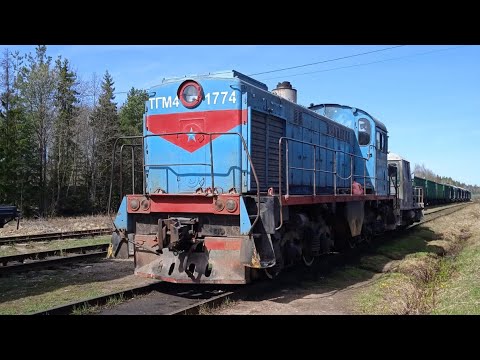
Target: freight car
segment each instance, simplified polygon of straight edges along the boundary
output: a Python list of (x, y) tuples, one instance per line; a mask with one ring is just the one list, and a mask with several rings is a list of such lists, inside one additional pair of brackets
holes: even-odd
[(471, 191), (452, 185), (439, 183), (434, 181), (425, 179), (414, 175), (414, 185), (423, 189), (425, 206), (455, 202), (459, 202), (470, 201), (471, 197)]
[(116, 147), (128, 144), (143, 147), (143, 193), (124, 196), (114, 220), (115, 230), (112, 235), (112, 254), (117, 257), (135, 256), (135, 274), (178, 283), (247, 283), (260, 274), (273, 278), (285, 267), (299, 263), (310, 267), (319, 256), (352, 247), (383, 231), (418, 221), (422, 215), (422, 200), (414, 195), (408, 162), (399, 157), (387, 163), (388, 139), (385, 125), (365, 111), (354, 107), (335, 104), (321, 104), (305, 107), (297, 104), (297, 92), (289, 82), (280, 83), (271, 91), (261, 82), (235, 71), (166, 79), (150, 90), (143, 119), (143, 136), (119, 138), (113, 151), (113, 165), (116, 160)]

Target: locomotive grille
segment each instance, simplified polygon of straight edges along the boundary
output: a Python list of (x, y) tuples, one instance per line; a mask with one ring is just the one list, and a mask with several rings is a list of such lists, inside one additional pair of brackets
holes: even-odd
[(303, 121), (303, 112), (302, 112), (297, 109), (295, 109), (294, 112), (294, 123), (302, 125)]
[[(278, 145), (280, 137), (284, 136), (285, 132), (285, 121), (279, 118), (267, 115), (253, 111), (251, 125), (251, 153), (252, 161), (257, 173), (261, 192), (266, 192), (271, 185), (275, 190), (278, 186), (278, 170), (279, 154)], [(251, 189), (255, 189), (255, 183), (252, 176), (251, 185)], [(285, 184), (284, 174), (282, 174), (282, 184)], [(284, 156), (282, 158), (284, 162)]]

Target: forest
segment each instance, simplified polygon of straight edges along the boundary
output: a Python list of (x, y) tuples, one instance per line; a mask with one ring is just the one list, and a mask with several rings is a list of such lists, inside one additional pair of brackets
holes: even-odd
[[(105, 212), (107, 207), (111, 175), (113, 143), (121, 135), (141, 135), (142, 119), (147, 93), (143, 90), (131, 88), (123, 105), (119, 107), (115, 101), (114, 80), (107, 70), (101, 78), (95, 73), (88, 79), (80, 79), (69, 61), (60, 56), (56, 59), (47, 56), (47, 46), (37, 46), (34, 53), (22, 54), (4, 49), (0, 57), (0, 204), (17, 205), (25, 216), (44, 216), (90, 214)], [(119, 177), (118, 163), (115, 170), (112, 208), (117, 207), (120, 198), (118, 184)], [(130, 186), (128, 176), (125, 180), (125, 187)], [(141, 151), (136, 162), (140, 162)], [(141, 189), (141, 177), (139, 183)]]

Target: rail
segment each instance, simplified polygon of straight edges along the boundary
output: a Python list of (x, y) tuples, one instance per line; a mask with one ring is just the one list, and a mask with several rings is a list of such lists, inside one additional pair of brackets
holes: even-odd
[[(338, 197), (337, 190), (337, 177), (343, 180), (347, 180), (350, 179), (350, 196), (353, 196), (353, 183), (356, 179), (363, 178), (363, 195), (366, 195), (366, 184), (367, 179), (375, 179), (376, 183), (376, 178), (371, 176), (367, 176), (366, 171), (366, 163), (369, 159), (357, 155), (334, 149), (321, 145), (307, 142), (287, 137), (279, 137), (279, 163), (278, 167), (279, 171), (279, 198), (282, 199), (282, 175), (283, 171), (282, 152), (282, 145), (285, 144), (285, 159), (286, 197), (290, 196), (289, 187), (289, 176), (290, 170), (300, 170), (313, 172), (313, 190), (311, 195), (316, 196), (316, 173), (325, 173), (333, 175), (333, 195)], [(313, 159), (313, 167), (309, 168), (292, 166), (289, 165), (289, 141), (310, 146), (313, 152), (312, 161)], [(317, 148), (333, 153), (333, 171), (318, 169), (316, 165), (317, 159)], [(339, 175), (337, 171), (337, 154), (339, 153), (350, 157), (350, 174), (348, 177), (344, 178)], [(354, 158), (358, 158), (363, 160), (363, 175), (354, 174)], [(283, 212), (280, 206), (280, 225), (275, 229), (278, 230), (283, 226)]]
[(4, 244), (15, 243), (20, 243), (42, 241), (48, 241), (62, 239), (70, 239), (77, 238), (92, 237), (100, 235), (111, 234), (112, 230), (111, 228), (101, 228), (99, 229), (84, 230), (76, 231), (72, 231), (52, 233), (35, 234), (0, 237), (0, 245)]
[[(260, 214), (259, 203), (260, 205), (260, 188), (258, 178), (250, 155), (248, 150), (248, 146), (245, 140), (241, 134), (237, 132), (197, 132), (196, 135), (203, 135), (209, 137), (210, 161), (209, 163), (189, 163), (167, 164), (146, 164), (144, 155), (142, 162), (143, 184), (143, 195), (147, 195), (146, 188), (145, 171), (147, 167), (189, 166), (196, 165), (210, 167), (211, 185), (212, 192), (214, 192), (215, 186), (214, 165), (213, 136), (231, 135), (238, 136), (242, 143), (244, 151), (250, 164), (250, 168), (255, 180), (256, 185), (257, 207), (257, 214), (247, 234), (251, 235), (253, 229), (259, 220)], [(108, 205), (108, 214), (116, 230), (118, 230), (115, 225), (110, 213), (113, 182), (114, 167), (115, 163), (116, 148), (120, 140), (130, 139), (142, 139), (142, 153), (145, 154), (145, 139), (152, 137), (160, 137), (171, 136), (188, 135), (188, 132), (169, 132), (171, 133), (154, 134), (150, 134), (142, 136), (130, 136), (117, 138), (114, 144), (112, 159), (111, 180), (110, 185)], [(121, 150), (123, 150), (123, 144)]]
[[(13, 272), (28, 271), (34, 268), (39, 268), (71, 262), (75, 262), (96, 257), (100, 257), (106, 255), (109, 244), (98, 244), (96, 245), (89, 245), (71, 248), (51, 250), (13, 255), (0, 257), (0, 275)], [(12, 262), (15, 262), (19, 264), (16, 264), (7, 265)], [(31, 262), (24, 262), (27, 260), (31, 260)]]

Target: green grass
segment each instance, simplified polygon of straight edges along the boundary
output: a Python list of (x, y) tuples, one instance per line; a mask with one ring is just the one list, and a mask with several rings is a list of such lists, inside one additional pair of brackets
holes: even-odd
[[(403, 238), (395, 239), (378, 247), (377, 252), (392, 259), (398, 259), (397, 263), (389, 269), (389, 273), (382, 275), (365, 288), (357, 292), (352, 299), (354, 311), (361, 314), (480, 314), (480, 243), (478, 220), (479, 216), (478, 209), (473, 208), (462, 214), (439, 220), (408, 234)], [(359, 266), (378, 271), (384, 262), (376, 255), (363, 258)]]
[(377, 252), (389, 258), (397, 260), (403, 259), (406, 255), (411, 253), (418, 252), (423, 252), (427, 251), (427, 243), (425, 239), (419, 236), (414, 235), (404, 239), (396, 239), (380, 246), (377, 248)]
[(421, 227), (403, 236), (393, 239), (379, 246), (376, 251), (376, 255), (363, 256), (360, 260), (359, 267), (376, 272), (387, 272), (367, 287), (359, 291), (354, 297), (354, 312), (362, 314), (414, 314), (423, 313), (428, 310), (434, 293), (433, 289), (429, 284), (436, 276), (440, 261), (437, 254), (445, 252), (441, 245), (443, 234), (439, 234), (425, 227)]
[(88, 303), (84, 303), (76, 308), (75, 306), (71, 313), (71, 315), (89, 315), (97, 313), (99, 308), (98, 306), (93, 306), (86, 304)]
[(441, 244), (443, 238), (443, 234), (439, 234), (425, 227), (419, 227), (419, 228), (403, 237), (393, 239), (378, 247), (377, 252), (389, 258), (398, 260), (403, 259), (406, 255), (419, 252), (424, 252), (441, 253), (445, 251), (442, 249), (437, 249), (441, 246), (428, 242), (436, 241)]
[(83, 265), (66, 269), (33, 271), (16, 274), (12, 274), (7, 277), (0, 277), (0, 314), (27, 314), (52, 308), (83, 299), (106, 295), (110, 293), (128, 289), (138, 282), (131, 280), (133, 269), (123, 263), (104, 263), (106, 264)]
[[(17, 255), (25, 253), (54, 250), (67, 249), (76, 247), (93, 245), (102, 244), (108, 244), (112, 238), (109, 236), (103, 236), (94, 238), (76, 239), (54, 240), (45, 243), (33, 242), (16, 245), (4, 245), (0, 247), (0, 257), (3, 256)], [(25, 250), (21, 251), (20, 249)]]
[[(98, 283), (88, 284), (88, 286), (77, 286), (71, 285), (58, 288), (56, 284), (58, 283), (58, 278), (52, 278), (47, 280), (40, 285), (45, 292), (37, 294), (30, 294), (26, 291), (22, 291), (22, 285), (16, 286), (20, 294), (25, 293), (24, 297), (10, 301), (5, 301), (0, 304), (0, 315), (30, 314), (35, 312), (42, 311), (61, 305), (76, 301), (79, 299), (85, 299), (102, 295), (102, 284)], [(4, 285), (2, 280), (2, 285)]]
[(409, 276), (401, 273), (387, 273), (368, 287), (359, 292), (354, 299), (356, 313), (365, 314), (378, 314), (382, 315), (403, 314), (408, 314), (414, 312), (414, 308), (418, 300), (416, 298), (414, 280)]
[(360, 262), (359, 267), (363, 269), (368, 270), (379, 273), (384, 272), (387, 264), (391, 262), (391, 259), (383, 255), (371, 255), (369, 256), (363, 256), (360, 260)]
[(476, 243), (467, 247), (457, 255), (455, 259), (445, 259), (438, 281), (439, 289), (435, 300), (435, 306), (431, 313), (434, 314), (480, 314), (480, 239), (476, 239)]
[(73, 308), (71, 315), (87, 315), (94, 314), (98, 312), (102, 309), (104, 308), (108, 308), (116, 306), (122, 303), (127, 300), (124, 297), (123, 292), (122, 294), (116, 295), (109, 297), (105, 305), (102, 306), (94, 305), (93, 306), (86, 303), (84, 303), (81, 305)]

